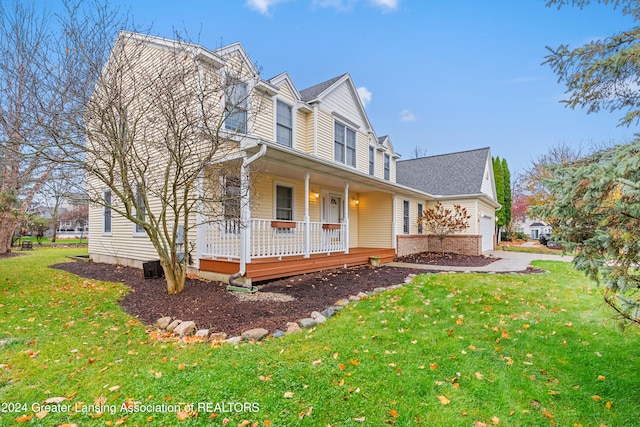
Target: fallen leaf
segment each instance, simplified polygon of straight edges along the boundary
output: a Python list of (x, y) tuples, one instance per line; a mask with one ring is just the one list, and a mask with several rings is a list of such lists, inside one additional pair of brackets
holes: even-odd
[(447, 397), (440, 395), (441, 396), (437, 396), (437, 397), (442, 405), (447, 405), (451, 402), (450, 401)]
[(322, 363), (322, 359), (318, 359), (316, 360), (315, 360), (311, 363), (314, 365), (318, 365)]
[(399, 417), (399, 413), (394, 409), (393, 409), (389, 411), (388, 410), (387, 414), (394, 418), (398, 418)]
[(364, 423), (366, 419), (366, 417), (355, 417), (357, 418), (353, 418), (353, 420), (360, 423)]
[(250, 424), (250, 421), (248, 420), (243, 420), (239, 425), (238, 423), (238, 427), (245, 427)]
[(299, 415), (299, 419), (310, 416), (313, 410), (313, 406), (310, 406), (307, 411), (303, 411), (298, 414)]
[(542, 414), (547, 418), (549, 419), (553, 419), (554, 417), (554, 415), (549, 412), (546, 408), (542, 407), (541, 410)]
[(483, 422), (479, 421), (475, 421), (473, 424), (474, 427), (486, 427), (487, 425)]
[(599, 401), (602, 400), (602, 397), (598, 395), (595, 395), (591, 396), (591, 399), (595, 401)]
[(483, 374), (482, 374), (478, 372), (477, 373), (476, 371), (475, 376), (478, 380), (482, 380), (483, 378)]
[(436, 370), (437, 368), (437, 363), (430, 363), (430, 370)]
[(16, 418), (15, 421), (19, 423), (30, 421), (33, 417), (35, 415), (31, 414), (28, 415), (24, 414), (26, 415), (22, 415)]
[(599, 375), (598, 378), (599, 381), (603, 381), (607, 378), (605, 376), (601, 375)]
[(492, 416), (491, 420), (492, 424), (497, 425), (499, 425), (500, 421), (500, 419), (498, 417), (494, 416)]
[(294, 394), (293, 392), (289, 391), (288, 391), (283, 394), (284, 399), (285, 398), (293, 398)]
[(268, 419), (264, 421), (264, 425), (267, 427), (272, 427), (272, 424), (270, 420)]
[(613, 405), (613, 401), (607, 401), (605, 405), (606, 409), (611, 409), (612, 405)]
[(49, 398), (44, 401), (45, 404), (57, 404), (62, 402), (66, 400), (66, 398), (64, 397), (51, 397), (53, 398)]
[(261, 381), (265, 381), (266, 382), (271, 381), (271, 376), (269, 375), (266, 376), (260, 375), (259, 378)]
[(354, 359), (349, 361), (349, 364), (356, 366), (360, 365), (359, 364), (359, 361), (356, 359)]
[(342, 370), (346, 369), (346, 365), (342, 363), (339, 364), (339, 369)]
[(35, 416), (40, 420), (47, 416), (48, 414), (48, 412), (46, 411), (41, 411), (35, 414)]
[(120, 386), (113, 386), (109, 388), (109, 391), (113, 391), (112, 392), (117, 390), (120, 389)]

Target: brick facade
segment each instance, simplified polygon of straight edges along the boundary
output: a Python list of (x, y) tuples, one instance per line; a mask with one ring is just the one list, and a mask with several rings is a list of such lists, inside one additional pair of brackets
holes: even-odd
[(445, 237), (442, 243), (443, 248), (441, 246), (440, 241), (436, 236), (428, 235), (397, 235), (397, 255), (400, 256), (423, 252), (440, 252), (444, 249), (444, 253), (450, 253), (466, 255), (482, 255), (482, 235), (450, 235)]

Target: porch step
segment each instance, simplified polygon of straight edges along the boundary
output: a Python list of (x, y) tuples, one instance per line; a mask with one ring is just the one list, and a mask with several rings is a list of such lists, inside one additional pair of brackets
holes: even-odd
[[(381, 257), (381, 264), (393, 261), (396, 250), (388, 248), (353, 248), (348, 254), (342, 253), (333, 253), (329, 255), (324, 254), (314, 255), (309, 258), (297, 257), (288, 257), (281, 260), (275, 259), (259, 259), (247, 264), (247, 277), (255, 282), (332, 269), (369, 264), (369, 257)], [(201, 259), (200, 264), (201, 270), (227, 274), (235, 274), (239, 269), (239, 263), (235, 261)]]

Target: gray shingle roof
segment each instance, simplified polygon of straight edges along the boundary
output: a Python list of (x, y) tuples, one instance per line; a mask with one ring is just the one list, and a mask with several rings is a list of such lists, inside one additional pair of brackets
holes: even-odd
[(397, 162), (396, 177), (397, 183), (435, 195), (450, 196), (455, 195), (480, 194), (487, 160), (491, 150), (487, 147), (474, 150), (405, 160)]
[(346, 73), (326, 81), (300, 91), (300, 94), (302, 101), (307, 102), (312, 100), (316, 98), (316, 97), (343, 77)]

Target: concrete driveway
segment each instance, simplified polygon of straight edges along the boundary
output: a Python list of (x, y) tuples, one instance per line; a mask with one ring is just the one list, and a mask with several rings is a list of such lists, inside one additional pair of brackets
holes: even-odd
[(384, 264), (387, 266), (401, 267), (418, 269), (444, 271), (498, 273), (515, 272), (525, 271), (532, 261), (539, 260), (544, 260), (566, 262), (572, 262), (574, 257), (570, 256), (543, 254), (537, 254), (521, 252), (501, 251), (491, 251), (484, 254), (493, 256), (500, 259), (488, 265), (480, 267), (466, 267), (444, 266), (418, 264), (395, 262)]

